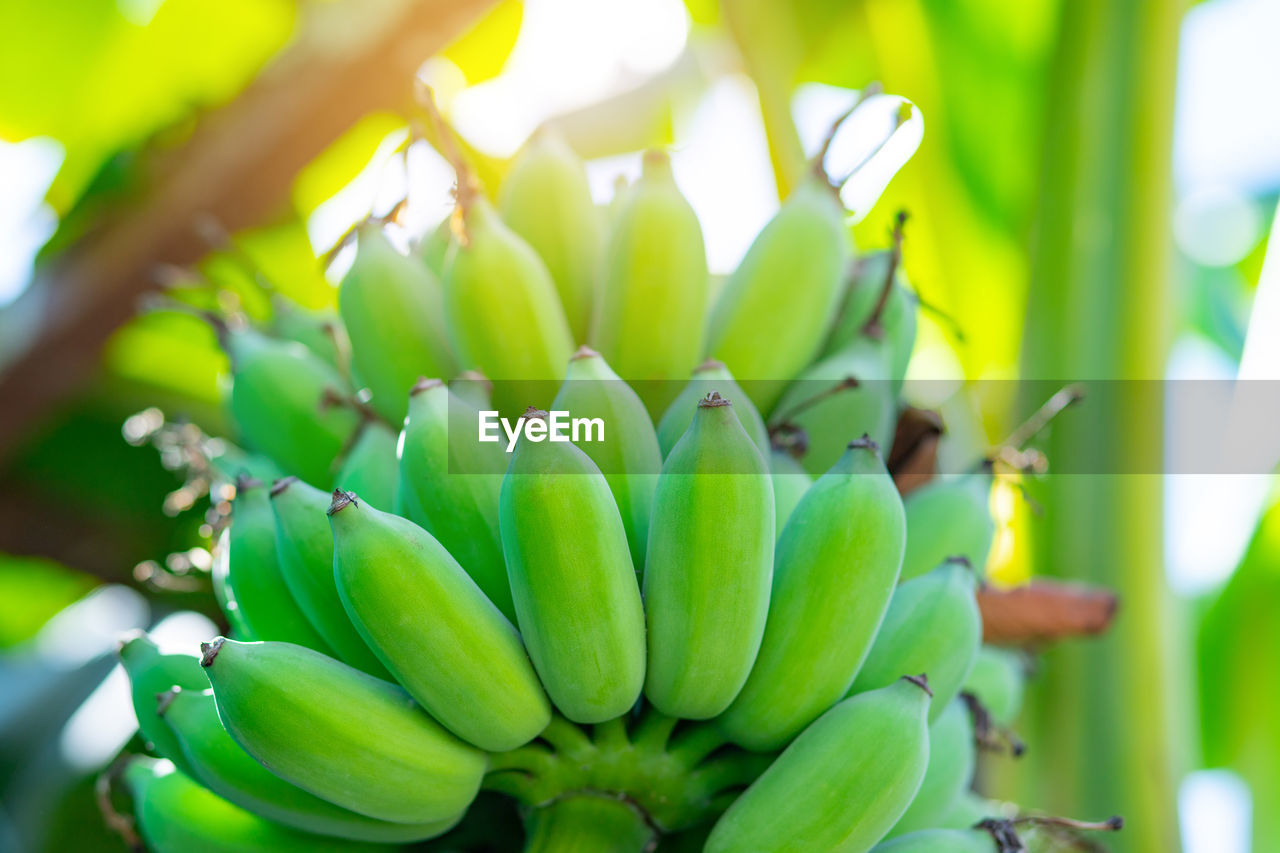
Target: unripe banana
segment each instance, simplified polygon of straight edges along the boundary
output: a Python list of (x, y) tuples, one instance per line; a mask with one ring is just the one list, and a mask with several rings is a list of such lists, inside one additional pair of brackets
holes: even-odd
[(405, 516), (432, 535), (453, 555), (490, 600), (513, 622), (516, 618), (499, 529), (499, 496), (507, 458), (500, 444), (477, 441), (479, 411), (436, 380), (421, 380), (413, 389), (400, 455), (399, 491)]
[(555, 391), (548, 381), (559, 382), (573, 348), (572, 334), (548, 270), (534, 250), (500, 220), (492, 205), (480, 196), (461, 195), (463, 234), (449, 255), (445, 280), (445, 304), (450, 338), (461, 365), (478, 368), (495, 381), (495, 407), (508, 415), (534, 403), (546, 404)]
[(975, 574), (964, 560), (950, 560), (928, 574), (901, 584), (894, 593), (880, 630), (852, 687), (853, 694), (876, 689), (893, 682), (902, 671), (928, 673), (934, 697), (929, 719), (936, 719), (959, 690), (970, 670), (982, 638), (981, 616), (975, 601)]
[(395, 505), (395, 496), (399, 474), (399, 466), (397, 454), (398, 434), (379, 419), (368, 419), (362, 426), (359, 434), (342, 463), (334, 482), (335, 487), (347, 491), (354, 491), (374, 506), (390, 511)]
[(270, 330), (275, 337), (300, 343), (318, 358), (340, 371), (349, 359), (349, 342), (340, 317), (332, 309), (318, 310), (308, 310), (295, 302), (277, 293), (272, 295), (272, 314)]
[(516, 631), (441, 544), (412, 522), (362, 503), (351, 492), (336, 492), (328, 513), (334, 541), (334, 571), (339, 594), (357, 629), (393, 675), (428, 713), (458, 736), (486, 750), (498, 752), (514, 749), (534, 738), (550, 722), (551, 708)]
[(644, 581), (650, 661), (644, 690), (651, 703), (665, 715), (690, 719), (706, 719), (721, 713), (741, 690), (756, 657), (768, 613), (775, 538), (774, 496), (763, 457), (743, 429), (730, 401), (713, 392), (700, 402), (688, 431), (667, 456), (654, 497)]
[(302, 831), (352, 840), (389, 843), (419, 840), (439, 835), (456, 823), (456, 819), (423, 824), (391, 823), (374, 819), (344, 809), (305, 791), (277, 776), (253, 758), (227, 733), (219, 719), (212, 690), (176, 690), (160, 694), (157, 704), (163, 720), (179, 744), (191, 768), (191, 776), (227, 801), (268, 819)]
[(544, 261), (557, 289), (575, 341), (585, 342), (592, 314), (603, 239), (602, 223), (594, 203), (582, 161), (563, 140), (551, 132), (537, 130), (516, 157), (499, 190), (498, 205), (504, 221), (534, 249)]
[(352, 344), (352, 364), (358, 379), (372, 391), (372, 405), (384, 418), (398, 425), (406, 414), (408, 390), (421, 373), (452, 376), (458, 367), (449, 347), (445, 329), (442, 287), (438, 278), (423, 264), (400, 253), (375, 223), (365, 223), (357, 229), (355, 258), (338, 291), (339, 309)]
[(894, 592), (904, 547), (905, 527), (901, 500), (873, 442), (865, 438), (852, 443), (836, 465), (813, 485), (800, 502), (779, 539), (767, 624), (760, 650), (744, 688), (717, 724), (733, 742), (750, 749), (765, 751), (778, 749), (847, 693), (872, 643)]
[(294, 599), (320, 635), (344, 662), (377, 677), (390, 680), (390, 675), (356, 630), (340, 600), (334, 578), (333, 540), (325, 514), (331, 502), (330, 495), (293, 477), (276, 481), (269, 494), (276, 527), (276, 543), (282, 575)]
[(772, 449), (769, 456), (770, 475), (775, 499), (777, 533), (780, 537), (789, 518), (814, 481), (798, 460), (788, 452)]
[(633, 389), (616, 374), (599, 354), (586, 347), (581, 347), (570, 362), (564, 382), (552, 405), (554, 409), (569, 412), (572, 418), (600, 419), (604, 426), (603, 440), (582, 441), (579, 446), (600, 469), (609, 485), (626, 529), (633, 565), (638, 574), (643, 572), (653, 494), (662, 464), (662, 455), (648, 411)]
[(995, 529), (989, 506), (992, 479), (988, 473), (975, 473), (962, 475), (940, 475), (909, 494), (904, 503), (908, 528), (908, 544), (903, 566), (902, 580), (908, 580), (930, 571), (949, 556), (965, 556), (980, 574), (984, 570), (990, 550)]
[(899, 394), (906, 375), (916, 340), (918, 322), (917, 313), (918, 298), (902, 286), (894, 286), (879, 319), (879, 328), (872, 330), (873, 338), (877, 333), (888, 349), (890, 362), (890, 374), (893, 384), (895, 396)]
[(849, 269), (848, 277), (843, 285), (840, 304), (819, 357), (824, 358), (837, 352), (863, 334), (867, 323), (871, 318), (884, 291), (891, 264), (895, 266), (895, 278), (898, 274), (892, 248), (861, 252)]
[(279, 558), (274, 520), (267, 489), (258, 481), (241, 477), (232, 506), (231, 524), (224, 534), (216, 551), (213, 572), (215, 583), (224, 586), (225, 608), (232, 624), (242, 629), (245, 639), (277, 640), (299, 644), (328, 653), (329, 647), (294, 599), (285, 580)]
[(873, 848), (873, 853), (1000, 853), (992, 835), (982, 829), (923, 829), (886, 841)]
[(756, 238), (738, 268), (730, 275), (712, 310), (708, 334), (708, 354), (724, 362), (740, 381), (752, 383), (755, 404), (763, 412), (771, 411), (782, 390), (782, 383), (797, 376), (818, 354), (825, 333), (832, 321), (853, 249), (844, 221), (844, 210), (830, 186), (819, 176), (811, 176), (798, 186)]
[(188, 778), (169, 761), (135, 755), (123, 772), (123, 780), (134, 801), (138, 828), (149, 849), (155, 853), (305, 853), (312, 851), (376, 851), (384, 848), (299, 832), (269, 821), (227, 801)]
[(156, 695), (176, 685), (186, 689), (203, 689), (207, 682), (199, 665), (199, 657), (186, 654), (164, 654), (146, 633), (139, 632), (122, 640), (117, 651), (122, 665), (129, 678), (131, 699), (142, 737), (158, 754), (173, 761), (180, 767), (187, 767), (180, 745), (156, 712)]
[(414, 253), (426, 267), (439, 281), (443, 282), (446, 268), (448, 254), (453, 245), (452, 216), (446, 216), (440, 223), (421, 239), (415, 249)]
[(968, 705), (958, 698), (948, 703), (945, 709), (929, 727), (929, 764), (919, 790), (908, 809), (889, 833), (889, 837), (896, 837), (922, 829), (938, 827), (961, 795), (968, 789), (973, 777), (976, 759), (976, 746), (973, 721)]
[(827, 851), (845, 853), (865, 853), (877, 843), (904, 812), (920, 786), (930, 755), (926, 719), (929, 700), (923, 680), (902, 679), (884, 688), (841, 701), (806, 728), (719, 820), (707, 842), (706, 853), (773, 853), (777, 851)]
[(892, 249), (869, 253), (858, 260), (846, 285), (841, 307), (822, 352), (822, 359), (832, 355), (863, 336), (882, 342), (886, 347), (894, 396), (900, 393), (916, 338), (918, 298), (907, 286), (902, 275), (900, 246)]
[(803, 467), (817, 477), (831, 466), (851, 440), (865, 434), (884, 447), (890, 447), (897, 418), (896, 400), (889, 372), (889, 352), (883, 343), (863, 337), (856, 340), (846, 348), (807, 369), (787, 388), (771, 418), (803, 429), (807, 440), (807, 449), (801, 460)]
[(474, 370), (465, 370), (448, 383), (449, 391), (472, 407), (479, 410), (492, 410), (493, 383), (481, 372)]
[(424, 823), (448, 820), (460, 816), (477, 792), (487, 762), (483, 753), (459, 740), (418, 708), (400, 687), (377, 679), (314, 651), (293, 644), (270, 642), (242, 643), (219, 638), (202, 646), (202, 662), (213, 688), (219, 715), (225, 728), (245, 750), (280, 777), (332, 803), (368, 816), (399, 823)]
[[(574, 723), (599, 723), (625, 714), (639, 697), (645, 674), (645, 616), (623, 524), (607, 482), (591, 458), (571, 443), (529, 440), (527, 432), (518, 441), (502, 485), (500, 501), (501, 533), (519, 625), (536, 670), (556, 707)], [(531, 409), (524, 420), (545, 421), (546, 413)]]
[(677, 392), (672, 381), (686, 378), (700, 359), (708, 297), (708, 271), (702, 231), (696, 215), (676, 185), (668, 156), (659, 150), (645, 153), (642, 178), (629, 188), (609, 234), (598, 310), (594, 322), (592, 343), (622, 377), (632, 384), (654, 418), (666, 409)]
[(1027, 675), (1027, 659), (1021, 651), (984, 645), (979, 650), (971, 670), (963, 686), (964, 691), (975, 695), (996, 723), (1006, 727), (1013, 723), (1021, 708)]
[(938, 828), (949, 829), (968, 829), (985, 819), (1000, 814), (1002, 810), (1000, 805), (970, 790), (962, 792), (951, 804), (945, 815), (941, 816), (938, 821)]
[(334, 368), (316, 357), (300, 344), (273, 339), (251, 329), (229, 331), (221, 336), (231, 362), (233, 379), (230, 394), (230, 411), (248, 446), (263, 453), (291, 473), (313, 482), (326, 482), (332, 474), (331, 466), (360, 422), (359, 417), (351, 408), (332, 404), (333, 396), (343, 394), (346, 384)]
[(714, 391), (734, 402), (734, 408), (745, 430), (765, 458), (769, 457), (771, 450), (769, 436), (765, 423), (749, 397), (736, 382), (723, 363), (710, 358), (694, 368), (691, 379), (667, 408), (658, 424), (657, 435), (664, 459), (688, 429), (692, 421), (699, 401)]

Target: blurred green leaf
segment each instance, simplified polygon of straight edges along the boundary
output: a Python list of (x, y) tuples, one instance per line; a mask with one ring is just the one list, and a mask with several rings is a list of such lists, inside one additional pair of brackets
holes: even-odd
[(103, 164), (118, 149), (140, 145), (156, 132), (191, 116), (201, 106), (221, 102), (236, 94), (287, 39), (293, 28), (297, 6), (289, 0), (165, 0), (148, 23), (130, 20), (116, 0), (79, 0), (70, 4), (14, 0), (0, 7), (0, 103), (0, 137), (13, 140), (38, 135), (52, 136), (64, 145), (67, 157), (50, 193), (50, 201), (58, 211), (68, 210)]
[(496, 77), (502, 70), (518, 36), (523, 16), (523, 2), (519, 0), (503, 0), (470, 30), (442, 52), (442, 56), (454, 63), (462, 73), (468, 85), (473, 85)]
[(0, 554), (0, 648), (9, 648), (31, 638), (52, 616), (83, 596), (96, 584), (96, 579), (46, 559)]
[(389, 135), (406, 127), (405, 117), (389, 113), (376, 113), (365, 117), (330, 146), (298, 175), (294, 182), (293, 197), (294, 206), (304, 218), (345, 187), (367, 166), (379, 147)]

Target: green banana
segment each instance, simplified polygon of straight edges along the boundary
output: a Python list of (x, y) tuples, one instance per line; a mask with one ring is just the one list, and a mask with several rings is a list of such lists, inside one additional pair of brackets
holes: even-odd
[(565, 381), (552, 404), (554, 410), (569, 412), (573, 418), (600, 419), (604, 426), (603, 440), (582, 441), (578, 446), (600, 469), (609, 485), (626, 529), (633, 564), (638, 574), (643, 572), (652, 500), (663, 458), (648, 411), (633, 389), (618, 377), (600, 354), (584, 346), (575, 354), (568, 367)]
[(398, 493), (402, 496), (403, 514), (433, 536), (454, 556), (489, 599), (511, 620), (516, 619), (499, 528), (499, 496), (507, 458), (500, 444), (477, 441), (479, 411), (438, 380), (421, 380), (413, 389), (401, 450)]
[(891, 376), (900, 380), (905, 374), (916, 334), (916, 299), (903, 280), (898, 249), (887, 249), (868, 253), (858, 258), (846, 287), (844, 300), (821, 354), (823, 358), (835, 353), (859, 337), (871, 333), (888, 341), (891, 354)]
[(149, 849), (155, 853), (305, 853), (313, 851), (375, 851), (385, 848), (299, 832), (272, 822), (227, 801), (187, 777), (169, 761), (135, 755), (123, 771), (123, 780), (134, 801), (138, 828)]
[(985, 567), (994, 536), (995, 527), (989, 507), (992, 478), (987, 472), (959, 475), (940, 475), (909, 494), (905, 501), (908, 530), (908, 544), (903, 566), (902, 580), (908, 580), (930, 571), (949, 556), (965, 556), (980, 574)]
[(1001, 853), (990, 833), (981, 829), (958, 829), (928, 829), (920, 830), (888, 840), (874, 847), (872, 853)]
[(934, 697), (930, 715), (931, 721), (937, 718), (960, 689), (971, 668), (981, 642), (982, 624), (975, 596), (976, 579), (973, 571), (964, 559), (952, 559), (925, 575), (901, 584), (894, 593), (880, 630), (852, 687), (853, 694), (876, 689), (893, 682), (904, 671), (923, 671), (929, 675)]
[(328, 653), (330, 648), (292, 596), (281, 567), (277, 546), (275, 526), (267, 489), (258, 481), (241, 477), (232, 506), (231, 524), (224, 533), (216, 550), (213, 571), (214, 583), (224, 589), (224, 610), (232, 624), (248, 639), (278, 640), (296, 643)]
[(498, 205), (504, 221), (536, 251), (545, 263), (555, 284), (575, 341), (585, 342), (592, 314), (603, 239), (602, 224), (594, 203), (582, 161), (564, 141), (552, 132), (537, 130), (514, 160), (500, 187)]
[(494, 407), (507, 414), (521, 411), (532, 403), (547, 403), (554, 392), (548, 382), (559, 382), (573, 349), (572, 334), (549, 272), (534, 250), (502, 222), (490, 202), (467, 191), (459, 195), (463, 233), (450, 253), (445, 275), (445, 304), (450, 338), (462, 366), (480, 369), (495, 382)]
[(656, 832), (632, 802), (605, 794), (582, 793), (565, 796), (532, 812), (528, 821), (528, 836), (523, 849), (524, 853), (630, 853), (650, 850), (656, 841)]
[(202, 663), (213, 688), (219, 716), (226, 729), (247, 752), (284, 779), (332, 803), (367, 816), (398, 823), (424, 823), (454, 819), (460, 815), (477, 793), (486, 763), (485, 754), (459, 740), (418, 708), (401, 688), (368, 675), (310, 649), (279, 642), (241, 643), (220, 638), (202, 645)]
[(775, 532), (773, 492), (763, 457), (742, 427), (730, 401), (713, 392), (700, 401), (688, 431), (667, 456), (654, 495), (645, 571), (643, 581), (648, 627), (649, 667), (645, 684), (645, 695), (660, 712), (675, 717), (704, 720), (722, 712), (740, 691), (757, 656), (768, 612)]
[(445, 330), (442, 287), (438, 278), (423, 264), (398, 252), (377, 224), (369, 222), (356, 229), (356, 257), (338, 288), (338, 307), (351, 342), (353, 371), (372, 393), (371, 405), (387, 420), (398, 425), (406, 414), (408, 390), (421, 373), (452, 376), (458, 367), (449, 347)]
[[(500, 491), (500, 528), (518, 622), (535, 667), (554, 704), (570, 721), (597, 724), (627, 713), (641, 693), (645, 671), (645, 615), (621, 517), (604, 476), (587, 454), (569, 442), (531, 441), (526, 431), (517, 442)], [(530, 409), (521, 424), (528, 431), (532, 421), (546, 421), (546, 413)]]
[(292, 596), (318, 633), (345, 663), (379, 678), (390, 680), (390, 675), (356, 630), (340, 600), (334, 578), (333, 540), (325, 514), (331, 500), (330, 495), (292, 476), (275, 482), (270, 492), (270, 500), (275, 522), (277, 551), (282, 575)]
[(801, 460), (803, 468), (817, 477), (833, 464), (850, 440), (866, 433), (881, 446), (889, 447), (893, 439), (897, 416), (895, 392), (889, 379), (888, 349), (880, 342), (861, 337), (844, 349), (808, 368), (787, 388), (770, 419), (803, 430), (808, 446)]
[(138, 632), (121, 640), (117, 648), (117, 654), (129, 679), (132, 703), (143, 739), (160, 755), (171, 760), (182, 769), (187, 767), (180, 745), (156, 712), (156, 695), (176, 685), (188, 689), (202, 689), (207, 682), (199, 665), (199, 657), (187, 654), (164, 654), (147, 634)]
[(628, 190), (610, 231), (598, 307), (593, 325), (592, 344), (624, 379), (631, 383), (655, 419), (670, 403), (677, 391), (672, 382), (687, 377), (701, 356), (709, 283), (705, 248), (699, 219), (676, 185), (667, 154), (658, 150), (645, 153), (642, 177)]
[(971, 670), (963, 685), (963, 690), (976, 696), (995, 722), (1003, 726), (1011, 726), (1021, 709), (1028, 665), (1025, 655), (1020, 651), (984, 645), (979, 650)]
[(493, 383), (481, 372), (474, 370), (465, 370), (448, 383), (450, 392), (477, 410), (492, 410)]
[(332, 474), (331, 465), (359, 424), (359, 415), (349, 407), (333, 403), (345, 393), (346, 383), (334, 368), (297, 343), (273, 339), (251, 329), (221, 330), (220, 336), (231, 361), (232, 379), (229, 402), (231, 413), (248, 446), (263, 453), (290, 472), (310, 481), (326, 482)]
[(877, 843), (900, 817), (919, 788), (929, 760), (929, 744), (926, 720), (929, 699), (923, 678), (903, 678), (886, 687), (842, 701), (813, 722), (735, 802), (718, 821), (706, 845), (706, 853), (767, 853), (822, 851), (864, 853)]
[(968, 789), (973, 777), (976, 760), (976, 746), (973, 720), (969, 708), (965, 702), (958, 698), (952, 700), (929, 728), (929, 764), (919, 790), (911, 804), (889, 833), (889, 837), (901, 836), (915, 831), (939, 826), (958, 799)]
[(369, 503), (385, 510), (392, 510), (395, 505), (399, 463), (397, 453), (399, 435), (379, 419), (369, 418), (362, 424), (359, 434), (346, 455), (334, 480), (335, 488), (358, 493)]
[(666, 409), (658, 424), (657, 435), (664, 459), (688, 429), (693, 419), (699, 401), (714, 390), (732, 401), (744, 428), (763, 456), (768, 459), (771, 451), (769, 434), (765, 424), (750, 398), (736, 382), (723, 363), (711, 358), (694, 368), (690, 380)]
[(159, 695), (157, 709), (192, 769), (191, 776), (227, 801), (268, 819), (302, 831), (352, 840), (390, 843), (420, 840), (441, 834), (457, 823), (456, 819), (420, 824), (391, 823), (374, 819), (344, 809), (305, 791), (277, 776), (252, 757), (227, 733), (219, 719), (212, 690), (174, 690)]
[(791, 515), (814, 481), (812, 476), (806, 471), (797, 459), (788, 452), (774, 449), (769, 454), (769, 462), (770, 474), (775, 500), (777, 533), (780, 537)]
[(818, 354), (824, 334), (832, 322), (853, 249), (844, 221), (845, 213), (835, 193), (823, 178), (814, 174), (798, 185), (776, 214), (755, 239), (738, 268), (729, 276), (712, 310), (708, 334), (708, 354), (724, 362), (740, 381), (752, 383), (753, 399), (760, 411), (770, 411), (782, 390), (782, 383), (797, 376)]
[(415, 248), (414, 253), (432, 274), (443, 283), (448, 254), (453, 245), (453, 216), (447, 216), (421, 240)]
[(300, 343), (315, 356), (341, 372), (350, 360), (350, 346), (345, 329), (339, 316), (332, 309), (310, 310), (276, 292), (271, 298), (272, 312), (270, 331), (275, 337)]
[(357, 629), (400, 683), (428, 713), (458, 736), (486, 750), (497, 752), (513, 749), (531, 740), (550, 722), (551, 708), (514, 627), (488, 599), (445, 548), (426, 531), (407, 520), (359, 502), (354, 493), (337, 491), (328, 512), (334, 543), (334, 571), (339, 594)]
[(734, 742), (751, 750), (768, 751), (780, 748), (846, 693), (874, 640), (895, 588), (904, 546), (905, 526), (901, 500), (873, 442), (862, 438), (852, 443), (834, 467), (807, 490), (778, 541), (772, 593), (763, 641), (750, 676), (736, 700), (718, 720), (719, 728)]
[(970, 790), (965, 790), (952, 802), (945, 815), (939, 817), (937, 822), (938, 828), (951, 829), (966, 829), (974, 826), (981, 821), (1001, 813), (1002, 809), (1000, 805)]

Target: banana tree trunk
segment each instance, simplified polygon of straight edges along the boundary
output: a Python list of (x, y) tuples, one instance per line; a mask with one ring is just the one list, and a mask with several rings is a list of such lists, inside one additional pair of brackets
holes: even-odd
[[(1024, 350), (1024, 377), (1046, 380), (1092, 380), (1098, 395), (1055, 425), (1047, 443), (1052, 474), (1036, 490), (1047, 511), (1034, 524), (1036, 572), (1105, 584), (1119, 593), (1120, 609), (1111, 633), (1103, 639), (1067, 644), (1047, 655), (1026, 721), (1030, 750), (1017, 792), (1029, 805), (1081, 817), (1124, 815), (1126, 830), (1106, 843), (1116, 851), (1178, 851), (1174, 772), (1183, 765), (1172, 751), (1176, 686), (1170, 657), (1181, 645), (1172, 640), (1162, 552), (1161, 409), (1154, 381), (1162, 376), (1169, 348), (1171, 159), (1177, 42), (1184, 5), (1176, 0), (1073, 0), (1063, 5), (1044, 155), (1044, 181), (1033, 244), (1033, 267)], [(1073, 470), (1109, 473), (1070, 475)]]

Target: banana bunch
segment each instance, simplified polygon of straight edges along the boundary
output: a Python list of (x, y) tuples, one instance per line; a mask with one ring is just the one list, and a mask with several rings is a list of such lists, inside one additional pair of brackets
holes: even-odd
[[(519, 158), (495, 203), (460, 171), (457, 211), (410, 255), (401, 255), (374, 225), (357, 228), (355, 259), (337, 294), (350, 362), (325, 349), (306, 323), (227, 324), (230, 408), (241, 442), (284, 474), (272, 484), (240, 477), (213, 576), (230, 631), (188, 654), (165, 654), (143, 635), (121, 645), (142, 735), (158, 758), (137, 757), (122, 771), (144, 840), (156, 851), (352, 849), (446, 836), (483, 789), (512, 797), (524, 808), (527, 851), (637, 851), (697, 835), (709, 851), (869, 851), (889, 835), (902, 850), (917, 830), (947, 830), (972, 813), (975, 724), (964, 689), (1011, 719), (1022, 683), (998, 652), (984, 651), (975, 591), (993, 529), (984, 504), (991, 476), (925, 488), (903, 501), (885, 465), (914, 334), (914, 301), (899, 276), (899, 247), (857, 264), (838, 198), (817, 173), (794, 190), (712, 302), (700, 226), (663, 153), (646, 154), (643, 176), (608, 210), (593, 204), (580, 163), (564, 144), (540, 135)], [(588, 422), (584, 434), (556, 440), (557, 411)], [(485, 440), (484, 416), (503, 426)]]

